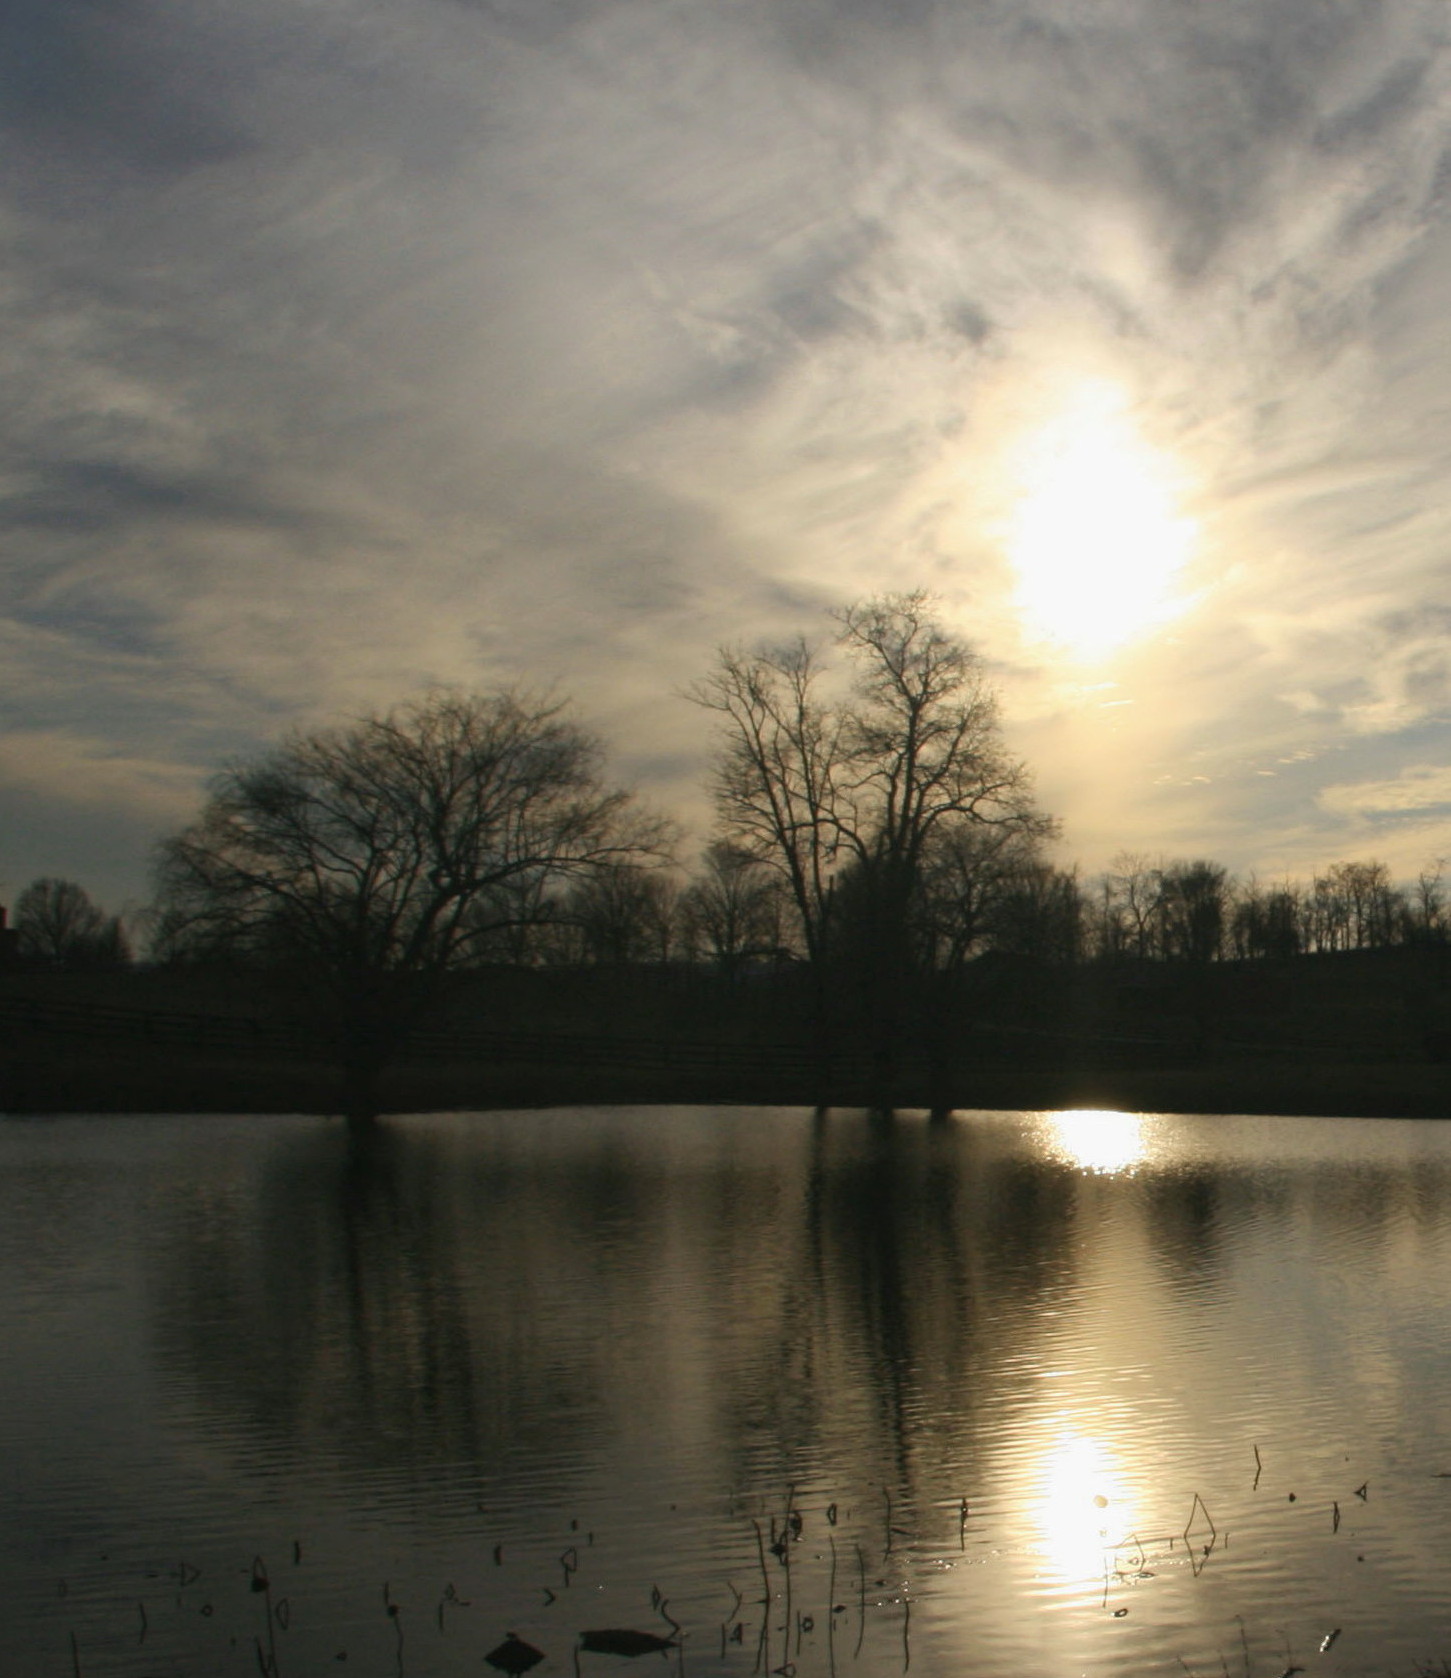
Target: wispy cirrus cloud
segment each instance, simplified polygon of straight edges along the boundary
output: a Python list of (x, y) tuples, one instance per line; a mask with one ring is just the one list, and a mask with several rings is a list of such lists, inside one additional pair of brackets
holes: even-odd
[[(720, 643), (817, 628), (823, 608), (862, 591), (926, 583), (993, 660), (1014, 732), (1076, 852), (1093, 864), (1123, 844), (1210, 849), (1238, 867), (1360, 835), (1343, 768), (1388, 783), (1445, 753), (1451, 338), (1442, 321), (1451, 265), (1451, 59), (1444, 9), (1427, 1), (1105, 0), (1069, 11), (1037, 0), (804, 0), (790, 7), (683, 0), (426, 0), (414, 7), (23, 0), (0, 102), (5, 404), (0, 414), (0, 634), (16, 656), (0, 695), (11, 739), (88, 742), (75, 753), (0, 755), (0, 859), (39, 872), (70, 787), (83, 778), (133, 837), (170, 810), (147, 766), (175, 765), (174, 790), (279, 729), (390, 701), (421, 682), (526, 679), (574, 691), (630, 769), (672, 798), (694, 798), (706, 725), (672, 696)], [(1192, 612), (1087, 673), (1023, 634), (1002, 539), (1014, 449), (1085, 377), (1114, 383), (1146, 441), (1178, 464), (1200, 532)], [(119, 890), (138, 877), (138, 852), (101, 865)]]

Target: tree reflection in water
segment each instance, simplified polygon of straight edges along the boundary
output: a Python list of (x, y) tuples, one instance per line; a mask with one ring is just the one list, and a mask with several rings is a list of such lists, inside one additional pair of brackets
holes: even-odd
[[(640, 1575), (688, 1570), (705, 1600), (756, 1567), (749, 1519), (779, 1514), (791, 1486), (808, 1525), (795, 1567), (862, 1569), (888, 1606), (910, 1571), (924, 1597), (914, 1636), (940, 1635), (939, 1668), (983, 1671), (1025, 1660), (1017, 1611), (1070, 1604), (1085, 1617), (1052, 1660), (1086, 1670), (1100, 1665), (1091, 1627), (1108, 1594), (1184, 1573), (1200, 1594), (1176, 1611), (1186, 1623), (1253, 1610), (1256, 1552), (1299, 1574), (1307, 1604), (1337, 1601), (1293, 1521), (1306, 1506), (1252, 1487), (1251, 1446), (1346, 1508), (1374, 1453), (1394, 1450), (1436, 1410), (1425, 1378), (1437, 1277), (1451, 1275), (1451, 1203), (1398, 1155), (1384, 1164), (1334, 1153), (1293, 1157), (1301, 1133), (1244, 1123), (1111, 1114), (954, 1116), (696, 1110), (496, 1115), (389, 1122), (367, 1135), (321, 1125), (277, 1135), (253, 1191), (215, 1182), (172, 1194), (149, 1236), (158, 1355), (174, 1386), (210, 1411), (245, 1471), (253, 1445), (309, 1474), (403, 1477), (420, 1499), (462, 1476), (476, 1502), (509, 1509), (520, 1533), (588, 1508), (627, 1528)], [(1259, 1533), (1201, 1568), (1178, 1536), (1201, 1493), (1221, 1525)], [(1370, 1505), (1356, 1508), (1360, 1578), (1395, 1597), (1406, 1510), (1378, 1568)], [(1212, 1663), (1216, 1645), (1185, 1634), (1172, 1654)], [(957, 1563), (993, 1568), (992, 1605)], [(1120, 1566), (1137, 1541), (1159, 1551), (1142, 1567)], [(1358, 1451), (1350, 1485), (1324, 1478)], [(1338, 1346), (1334, 1330), (1350, 1306), (1356, 1333)]]

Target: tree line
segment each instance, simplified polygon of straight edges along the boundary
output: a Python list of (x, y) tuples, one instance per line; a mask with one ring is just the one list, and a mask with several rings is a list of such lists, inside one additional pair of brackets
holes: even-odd
[[(1451, 911), (1443, 862), (1432, 862), (1409, 884), (1396, 884), (1385, 862), (1338, 861), (1306, 881), (1243, 879), (1211, 860), (1176, 861), (1123, 851), (1104, 872), (1087, 879), (1048, 860), (1039, 842), (974, 835), (974, 843), (955, 847), (949, 864), (924, 882), (915, 937), (921, 963), (938, 972), (990, 951), (1061, 963), (1126, 960), (1157, 962), (1286, 960), (1298, 955), (1451, 943)], [(707, 965), (727, 978), (804, 959), (805, 950), (781, 876), (759, 857), (727, 840), (713, 840), (690, 873), (624, 860), (599, 869), (537, 905), (537, 912), (490, 926), (461, 965), (590, 966)], [(78, 971), (125, 967), (141, 956), (159, 963), (235, 957), (243, 952), (221, 939), (212, 948), (194, 925), (148, 911), (129, 917), (105, 912), (75, 880), (47, 876), (34, 880), (19, 893), (12, 919), (17, 954), (30, 966)]]
[[(1212, 860), (1154, 860), (1124, 852), (1094, 881), (1052, 861), (1059, 825), (1037, 805), (1028, 768), (1006, 750), (996, 698), (974, 649), (943, 626), (926, 594), (917, 592), (865, 599), (835, 614), (830, 633), (772, 648), (726, 647), (686, 694), (716, 725), (710, 786), (718, 827), (693, 871), (680, 870), (677, 826), (610, 779), (601, 742), (561, 701), (513, 689), (480, 693), (436, 690), (338, 728), (290, 734), (269, 751), (220, 772), (196, 818), (159, 847), (155, 901), (141, 928), (152, 961), (225, 963), (291, 973), (315, 995), (344, 1048), (359, 1100), (437, 1000), (448, 973), (489, 965), (709, 964), (725, 976), (789, 965), (809, 975), (818, 1032), (847, 1017), (889, 1069), (903, 1021), (949, 1005), (964, 968), (989, 950), (1051, 962), (1260, 960), (1446, 938), (1451, 925), (1439, 863), (1405, 887), (1379, 862), (1338, 862), (1307, 883), (1238, 881)], [(92, 966), (129, 960), (128, 932), (72, 882), (46, 878), (26, 888), (16, 903), (15, 933), (22, 954), (49, 965)]]

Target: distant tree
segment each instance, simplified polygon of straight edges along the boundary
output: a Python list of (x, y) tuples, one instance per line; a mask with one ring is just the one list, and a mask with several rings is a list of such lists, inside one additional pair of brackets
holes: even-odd
[(1311, 947), (1327, 951), (1382, 947), (1396, 942), (1408, 916), (1404, 896), (1393, 886), (1385, 863), (1374, 861), (1336, 862), (1314, 879), (1307, 905)]
[(727, 977), (736, 973), (743, 962), (753, 957), (777, 955), (785, 942), (783, 922), (785, 907), (781, 879), (758, 857), (725, 841), (717, 841), (706, 848), (700, 869), (683, 894), (680, 910), (687, 930)]
[(1019, 948), (1023, 927), (1024, 896), (1045, 867), (1044, 844), (1053, 832), (1053, 824), (1045, 818), (1036, 823), (1026, 821), (1019, 825), (973, 824), (956, 827), (927, 850), (921, 877), (917, 921), (925, 966), (949, 974), (986, 948)]
[(1230, 937), (1233, 953), (1240, 959), (1286, 960), (1300, 952), (1303, 938), (1301, 892), (1289, 881), (1266, 890), (1252, 876), (1234, 898), (1231, 912)]
[(1205, 860), (1152, 862), (1140, 853), (1120, 852), (1100, 881), (1095, 901), (1084, 912), (1085, 934), (1095, 953), (1102, 957), (1201, 962), (1219, 959), (1231, 928), (1232, 884), (1224, 867)]
[(1225, 867), (1202, 859), (1190, 862), (1167, 864), (1158, 870), (1158, 910), (1160, 950), (1165, 958), (1201, 964), (1219, 959), (1223, 951), (1229, 879)]
[(1432, 943), (1446, 943), (1448, 936), (1447, 911), (1445, 885), (1445, 861), (1440, 857), (1420, 869), (1411, 899), (1412, 936), (1417, 942)]
[(440, 691), (340, 729), (291, 735), (269, 753), (221, 773), (198, 820), (162, 846), (158, 865), (159, 913), (170, 948), (228, 952), (290, 963), (312, 977), (339, 1025), (351, 1110), (365, 1114), (375, 1102), (377, 1077), (438, 994), (441, 976), (486, 952), (516, 917), (541, 914), (550, 891), (599, 869), (661, 853), (669, 840), (664, 824), (636, 813), (628, 794), (605, 784), (600, 744), (556, 703), (515, 692), (476, 694)]
[(1022, 868), (1011, 882), (994, 917), (993, 949), (1033, 957), (1041, 961), (1067, 965), (1080, 960), (1085, 946), (1086, 918), (1084, 897), (1076, 870), (1058, 868), (1041, 861)]
[(577, 927), (584, 957), (597, 963), (616, 965), (669, 960), (675, 943), (678, 893), (674, 883), (658, 871), (641, 866), (638, 862), (618, 862), (593, 869), (574, 885), (560, 910), (560, 918)]
[(996, 702), (971, 647), (942, 628), (925, 593), (918, 592), (863, 601), (838, 613), (838, 642), (852, 665), (849, 693), (834, 702), (822, 698), (824, 658), (804, 642), (751, 655), (722, 650), (715, 671), (691, 690), (691, 698), (724, 718), (713, 789), (722, 826), (731, 842), (779, 871), (790, 887), (808, 955), (820, 955), (827, 934), (831, 878), (840, 863), (855, 862), (900, 929), (932, 843), (964, 825), (1041, 826), (1044, 820), (1032, 805), (1027, 772), (1003, 747)]
[(1102, 880), (1098, 940), (1103, 955), (1149, 959), (1160, 953), (1162, 909), (1162, 869), (1140, 853), (1121, 851), (1114, 859)]
[(866, 600), (839, 613), (840, 641), (854, 661), (856, 678), (851, 703), (843, 710), (844, 782), (835, 825), (843, 843), (858, 863), (876, 901), (884, 948), (905, 935), (930, 846), (960, 830), (982, 825), (1042, 834), (1048, 824), (1031, 802), (1027, 770), (1004, 749), (996, 698), (971, 647), (942, 628), (924, 592)]
[(131, 959), (130, 945), (120, 918), (106, 915), (77, 882), (55, 877), (40, 877), (23, 889), (15, 907), (15, 927), (20, 954), (34, 960), (66, 968), (112, 967), (123, 965)]

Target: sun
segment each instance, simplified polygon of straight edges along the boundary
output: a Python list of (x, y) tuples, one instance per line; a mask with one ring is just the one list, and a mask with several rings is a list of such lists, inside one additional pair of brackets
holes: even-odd
[(1180, 588), (1182, 573), (1198, 541), (1198, 524), (1180, 510), (1180, 477), (1170, 459), (1145, 442), (1134, 423), (1125, 394), (1112, 383), (1095, 381), (1081, 385), (1053, 418), (1026, 438), (1015, 472), (1016, 505), (1006, 524), (1005, 546), (1016, 576), (1016, 603), (1028, 633), (1085, 662), (1096, 660), (1184, 611), (1193, 602)]

